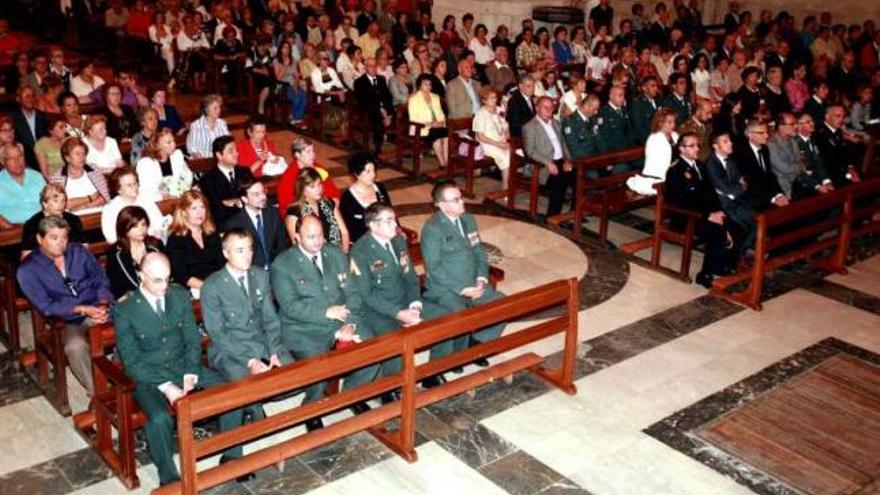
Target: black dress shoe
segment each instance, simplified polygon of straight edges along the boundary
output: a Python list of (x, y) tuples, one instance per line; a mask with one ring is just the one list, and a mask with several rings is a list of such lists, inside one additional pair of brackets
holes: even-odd
[(352, 411), (354, 415), (359, 415), (367, 412), (371, 410), (371, 407), (365, 402), (359, 402), (350, 406), (350, 410)]
[(324, 424), (320, 418), (317, 418), (306, 421), (305, 425), (308, 432), (311, 432), (320, 429), (324, 428)]
[(464, 371), (463, 367), (459, 366), (459, 367), (452, 368), (450, 371), (454, 373), (459, 374), (463, 373)]
[(421, 385), (423, 389), (428, 389), (440, 386), (446, 382), (446, 381), (442, 374), (437, 374), (439, 375), (434, 375), (426, 378), (421, 381)]
[(381, 395), (380, 397), (380, 401), (382, 405), (386, 405), (400, 400), (400, 393), (396, 391), (392, 391)]
[(696, 280), (695, 278), (696, 283), (710, 290), (712, 287), (713, 278), (712, 275), (704, 272), (697, 273)]
[[(236, 482), (241, 483), (247, 482), (255, 479), (257, 477), (252, 473), (248, 473), (243, 475), (236, 478)], [(221, 465), (234, 459), (226, 457), (221, 455), (220, 463)]]
[(471, 363), (479, 367), (483, 367), (484, 368), (489, 366), (490, 364), (486, 358), (479, 358), (475, 360)]

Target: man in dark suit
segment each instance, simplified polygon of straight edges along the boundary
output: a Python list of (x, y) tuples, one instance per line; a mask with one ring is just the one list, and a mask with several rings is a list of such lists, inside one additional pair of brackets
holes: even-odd
[(859, 151), (859, 143), (858, 138), (845, 132), (843, 126), (845, 112), (843, 107), (839, 105), (832, 105), (826, 111), (824, 119), (815, 133), (815, 140), (829, 177), (835, 186), (839, 187), (860, 181), (856, 158), (863, 155)]
[(241, 210), (242, 205), (239, 195), (237, 181), (253, 180), (254, 176), (249, 168), (238, 165), (238, 151), (232, 136), (222, 136), (215, 139), (212, 145), (212, 151), (218, 165), (204, 174), (199, 181), (199, 187), (208, 199), (214, 222), (218, 225), (224, 225), (233, 216)]
[(729, 10), (724, 19), (724, 23), (725, 31), (729, 33), (735, 32), (739, 27), (741, 23), (740, 5), (738, 1), (731, 1), (729, 4)]
[(670, 94), (663, 100), (663, 106), (672, 109), (676, 112), (676, 125), (682, 125), (690, 116), (693, 110), (693, 107), (688, 94), (688, 85), (686, 76), (682, 74), (676, 73), (670, 76), (669, 87), (670, 85)]
[(376, 58), (370, 57), (365, 60), (365, 73), (354, 81), (355, 97), (360, 108), (368, 117), (373, 131), (373, 144), (375, 156), (380, 157), (386, 127), (391, 125), (394, 114), (394, 107), (392, 101), (392, 96), (388, 87), (387, 82), (383, 76), (377, 74)]
[(37, 100), (35, 89), (27, 85), (21, 85), (17, 91), (16, 100), (19, 106), (11, 112), (14, 124), (15, 140), (23, 145), (27, 167), (40, 172), (40, 170), (34, 149), (36, 141), (48, 133), (46, 116), (34, 108)]
[(525, 76), (520, 79), (518, 88), (512, 91), (508, 100), (506, 117), (509, 127), (511, 137), (520, 138), (522, 135), (522, 127), (535, 116), (535, 107), (533, 99), (534, 94), (535, 82), (531, 76)]
[(276, 208), (268, 205), (266, 189), (264, 185), (259, 179), (245, 178), (238, 181), (239, 191), (239, 198), (243, 207), (228, 220), (224, 227), (224, 231), (229, 231), (235, 229), (241, 229), (249, 233), (254, 240), (253, 265), (268, 270), (275, 257), (288, 247), (288, 237)]
[(827, 101), (830, 93), (829, 85), (825, 82), (820, 82), (814, 89), (810, 99), (807, 100), (804, 106), (804, 112), (810, 115), (816, 123), (822, 123), (825, 119), (825, 112), (828, 105)]
[[(168, 404), (172, 404), (197, 388), (208, 388), (225, 382), (217, 372), (201, 364), (201, 340), (194, 316), (189, 291), (178, 285), (170, 284), (170, 262), (162, 253), (148, 253), (141, 262), (141, 284), (138, 290), (131, 291), (125, 299), (113, 308), (112, 315), (116, 331), (118, 352), (125, 367), (125, 374), (136, 382), (134, 398), (147, 415), (145, 430), (150, 456), (158, 470), (161, 485), (179, 480), (179, 473), (173, 459), (174, 449), (174, 421), (169, 413)], [(241, 426), (243, 414), (241, 408), (220, 415), (221, 432)], [(242, 456), (242, 446), (234, 446), (223, 453), (220, 463)], [(250, 480), (254, 475), (244, 475), (238, 481)]]
[(792, 188), (792, 199), (795, 200), (818, 193), (822, 194), (827, 193), (834, 189), (833, 183), (829, 176), (820, 152), (814, 138), (815, 124), (810, 114), (802, 114), (797, 120), (797, 134), (793, 139), (801, 154), (803, 171), (796, 180)]
[(733, 156), (733, 144), (729, 133), (719, 133), (712, 139), (713, 151), (706, 165), (706, 170), (709, 180), (717, 195), (722, 209), (729, 218), (739, 223), (747, 233), (743, 242), (743, 246), (750, 246), (754, 239), (755, 217), (755, 211), (746, 194), (748, 186), (745, 179), (740, 173), (739, 168)]
[(654, 114), (659, 106), (658, 98), (660, 91), (660, 87), (657, 78), (653, 76), (648, 76), (641, 81), (642, 94), (633, 100), (630, 112), (633, 133), (637, 144), (644, 144), (651, 132), (651, 124)]
[[(718, 196), (711, 183), (704, 165), (698, 161), (699, 149), (699, 136), (688, 133), (681, 136), (678, 143), (680, 158), (674, 161), (667, 172), (665, 186), (666, 200), (672, 205), (699, 212), (703, 215), (696, 227), (696, 236), (708, 243), (701, 270), (696, 277), (696, 282), (707, 288), (711, 287), (713, 276), (726, 274), (730, 269), (735, 267), (737, 252), (735, 237), (739, 237), (735, 232), (741, 231), (733, 220), (729, 220), (722, 209)], [(683, 218), (673, 217), (673, 227), (683, 229), (684, 225)]]
[(736, 144), (734, 153), (736, 161), (747, 184), (746, 196), (755, 211), (761, 211), (772, 206), (782, 207), (789, 203), (789, 198), (784, 193), (774, 172), (767, 143), (769, 139), (768, 126), (761, 121), (753, 120), (746, 127), (746, 140)]
[(777, 44), (775, 51), (772, 51), (765, 56), (765, 64), (767, 69), (774, 67), (778, 67), (782, 68), (784, 77), (789, 77), (793, 69), (793, 65), (794, 61), (790, 54), (791, 50), (789, 42), (785, 40), (780, 40)]

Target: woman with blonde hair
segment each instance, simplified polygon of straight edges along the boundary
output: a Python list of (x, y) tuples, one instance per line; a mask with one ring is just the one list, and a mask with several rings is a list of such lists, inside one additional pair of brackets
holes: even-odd
[(62, 185), (65, 189), (68, 199), (68, 208), (72, 211), (84, 210), (102, 206), (110, 200), (109, 190), (104, 176), (90, 167), (87, 163), (87, 144), (78, 138), (72, 137), (66, 139), (61, 146), (61, 153), (65, 164), (59, 175), (52, 178), (52, 182)]
[(125, 165), (116, 139), (108, 136), (106, 123), (107, 121), (106, 117), (102, 115), (91, 115), (87, 117), (83, 128), (86, 135), (84, 141), (88, 148), (86, 161), (104, 175), (111, 173), (115, 168)]
[(324, 228), (324, 235), (327, 242), (347, 252), (350, 244), (349, 234), (344, 220), (341, 214), (338, 202), (325, 196), (322, 178), (318, 171), (313, 168), (303, 168), (296, 179), (296, 189), (299, 193), (299, 200), (288, 207), (285, 213), (285, 226), (292, 243), (297, 244), (297, 224), (306, 216), (314, 216), (320, 220)]
[(67, 194), (63, 186), (59, 184), (49, 183), (43, 189), (40, 195), (41, 210), (35, 214), (23, 224), (21, 243), (21, 260), (38, 247), (37, 238), (39, 222), (47, 216), (56, 216), (61, 217), (69, 224), (68, 242), (83, 242), (82, 224), (78, 216), (67, 211)]
[(198, 298), (199, 290), (207, 277), (224, 266), (225, 262), (222, 252), (220, 236), (213, 222), (207, 199), (201, 191), (191, 190), (183, 194), (175, 209), (166, 248), (171, 265), (172, 279), (176, 282), (189, 288), (195, 298)]
[(141, 193), (147, 200), (158, 201), (170, 197), (179, 197), (182, 192), (190, 189), (193, 181), (193, 173), (189, 168), (181, 150), (177, 148), (174, 133), (168, 128), (163, 128), (150, 139), (142, 157), (136, 164), (137, 175), (140, 182)]
[(505, 118), (500, 115), (498, 111), (499, 95), (490, 88), (485, 86), (480, 89), (480, 99), (483, 105), (474, 117), (472, 126), (476, 136), (486, 156), (492, 158), (496, 165), (501, 170), (502, 178), (502, 189), (507, 187), (510, 161), (509, 126)]
[(666, 177), (666, 173), (674, 157), (675, 144), (679, 138), (678, 133), (674, 130), (676, 126), (675, 122), (676, 114), (675, 109), (660, 107), (654, 115), (651, 124), (651, 133), (647, 139), (645, 147), (645, 161), (641, 173), (629, 178), (626, 183), (631, 190), (643, 195), (655, 195), (654, 184), (664, 182)]

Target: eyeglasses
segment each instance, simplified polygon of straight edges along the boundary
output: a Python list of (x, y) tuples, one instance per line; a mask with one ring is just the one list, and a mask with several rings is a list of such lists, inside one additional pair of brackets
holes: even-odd
[(396, 225), (397, 221), (396, 218), (392, 217), (390, 218), (374, 219), (373, 222), (376, 223), (387, 225)]

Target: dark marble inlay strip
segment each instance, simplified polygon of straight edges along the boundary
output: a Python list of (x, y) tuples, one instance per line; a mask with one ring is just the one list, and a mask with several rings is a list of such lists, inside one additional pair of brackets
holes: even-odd
[(572, 481), (529, 454), (521, 450), (516, 450), (508, 455), (478, 468), (479, 472), (512, 495), (528, 495), (558, 493), (586, 495), (590, 494)]
[(27, 374), (18, 369), (15, 357), (11, 351), (0, 354), (0, 407), (12, 404), (33, 398), (41, 395), (41, 390)]
[(768, 495), (794, 495), (801, 493), (785, 483), (729, 454), (700, 438), (696, 433), (700, 427), (755, 399), (760, 395), (791, 380), (836, 355), (846, 354), (880, 366), (880, 355), (871, 352), (835, 338), (827, 338), (788, 357), (768, 367), (645, 428), (643, 432), (666, 444), (670, 447), (733, 479), (757, 493)]

